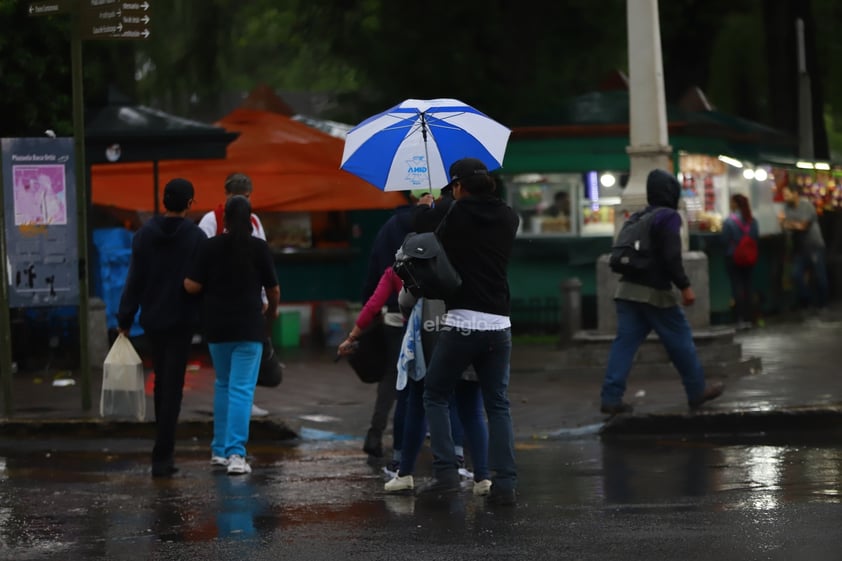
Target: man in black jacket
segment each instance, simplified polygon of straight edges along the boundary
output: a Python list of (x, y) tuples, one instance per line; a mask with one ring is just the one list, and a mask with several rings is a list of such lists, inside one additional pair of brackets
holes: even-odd
[[(377, 392), (369, 430), (363, 443), (363, 451), (373, 458), (382, 458), (383, 454), (382, 436), (387, 426), (389, 414), (397, 394), (400, 398), (397, 403), (393, 420), (393, 450), (400, 451), (403, 432), (405, 394), (396, 393), (397, 362), (405, 328), (403, 318), (398, 307), (397, 295), (392, 295), (386, 303), (388, 311), (384, 318), (386, 345), (387, 364), (386, 371), (377, 386)], [(408, 204), (397, 207), (394, 213), (382, 226), (374, 240), (366, 279), (363, 288), (362, 301), (366, 302), (373, 293), (386, 268), (391, 267), (395, 260), (395, 254), (400, 247), (404, 239), (412, 230), (413, 205)]]
[(682, 302), (686, 307), (694, 303), (695, 295), (683, 267), (680, 233), (681, 217), (676, 210), (681, 192), (679, 183), (673, 175), (663, 170), (657, 169), (649, 173), (647, 180), (647, 201), (649, 206), (642, 212), (657, 212), (652, 220), (650, 233), (654, 262), (650, 270), (624, 274), (619, 283), (615, 296), (618, 323), (617, 334), (610, 351), (606, 373), (601, 394), (601, 411), (612, 415), (632, 411), (632, 406), (622, 401), (628, 376), (637, 350), (651, 331), (655, 331), (664, 345), (671, 360), (680, 373), (690, 408), (697, 408), (705, 402), (721, 395), (725, 386), (720, 383), (706, 385), (703, 371), (697, 355), (690, 326), (675, 294), (672, 289), (673, 284), (679, 289)]
[(492, 487), (487, 500), (493, 504), (511, 504), (515, 502), (516, 472), (513, 431), (507, 392), (508, 388), (511, 350), (510, 298), (507, 269), (519, 221), (517, 214), (495, 194), (495, 184), (485, 165), (478, 159), (466, 158), (456, 162), (450, 169), (455, 203), (439, 232), (441, 242), (452, 264), (461, 275), (462, 284), (455, 294), (445, 300), (447, 312), (426, 373), (424, 399), (434, 459), (434, 479), (419, 490), (419, 494), (453, 493), (459, 490), (458, 464), (451, 435), (449, 404), (455, 385), (469, 366), (474, 366), (482, 391), (489, 427), (489, 467), (492, 472)]
[(185, 217), (193, 201), (194, 191), (192, 184), (185, 179), (172, 179), (165, 187), (163, 201), (167, 212), (162, 216), (155, 216), (139, 229), (133, 238), (130, 264), (117, 315), (119, 332), (127, 336), (139, 306), (140, 310), (139, 322), (150, 343), (155, 374), (154, 397), (156, 437), (152, 455), (152, 476), (157, 477), (169, 476), (177, 471), (173, 458), (176, 428), (182, 402), (185, 374), (192, 338), (198, 323), (198, 298), (187, 294), (184, 287), (187, 266), (191, 263), (200, 243), (206, 236), (193, 221)]

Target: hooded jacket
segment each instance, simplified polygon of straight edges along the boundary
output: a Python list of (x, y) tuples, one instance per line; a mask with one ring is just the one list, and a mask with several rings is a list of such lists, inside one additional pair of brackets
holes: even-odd
[[(379, 230), (374, 240), (369, 260), (369, 265), (366, 279), (362, 292), (362, 302), (367, 301), (374, 292), (381, 277), (386, 269), (395, 263), (395, 254), (402, 244), (406, 236), (413, 231), (413, 205), (404, 205), (396, 208), (394, 213)], [(397, 295), (391, 295), (386, 305), (393, 311), (397, 311)]]
[(672, 292), (672, 284), (681, 289), (689, 287), (690, 283), (683, 266), (682, 257), (682, 244), (680, 234), (682, 220), (677, 211), (681, 190), (677, 179), (671, 174), (657, 168), (648, 174), (646, 187), (648, 207), (645, 211), (657, 210), (657, 214), (652, 221), (651, 238), (655, 255), (655, 266), (649, 271), (622, 276), (616, 296), (617, 299), (639, 301), (662, 307), (677, 306), (677, 300)]
[(462, 278), (462, 284), (455, 294), (445, 300), (447, 310), (464, 309), (504, 316), (510, 316), (510, 294), (507, 276), (508, 266), (519, 221), (517, 214), (498, 197), (491, 195), (472, 195), (453, 203), (452, 209), (447, 215), (439, 232), (439, 237), (449, 259)]
[(139, 308), (141, 312), (139, 322), (146, 331), (157, 331), (175, 328), (189, 328), (198, 324), (198, 296), (188, 295), (183, 286), (188, 267), (205, 236), (201, 229), (189, 219), (178, 217), (156, 216), (149, 220), (135, 235), (132, 242), (132, 251), (128, 274), (121, 298), (117, 318), (120, 329), (129, 329)]

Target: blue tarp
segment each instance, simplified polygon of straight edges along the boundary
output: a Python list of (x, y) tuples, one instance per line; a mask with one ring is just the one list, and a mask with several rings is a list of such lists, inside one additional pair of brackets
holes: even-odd
[[(105, 302), (107, 327), (112, 330), (117, 328), (117, 313), (122, 292), (127, 276), (131, 253), (132, 232), (124, 228), (106, 228), (93, 230), (93, 243), (97, 250), (97, 260), (94, 270), (94, 293)], [(130, 334), (134, 336), (142, 334), (143, 330), (139, 325), (136, 317)]]

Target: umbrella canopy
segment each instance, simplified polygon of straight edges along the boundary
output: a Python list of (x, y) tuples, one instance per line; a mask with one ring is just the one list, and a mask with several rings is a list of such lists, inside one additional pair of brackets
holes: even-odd
[[(230, 144), (225, 160), (196, 161), (184, 160), (168, 161), (159, 163), (160, 188), (172, 177), (184, 177), (193, 183), (197, 193), (193, 211), (211, 210), (224, 199), (224, 180), (232, 172), (242, 172), (250, 176), (256, 186), (250, 202), (257, 211), (314, 211), (392, 208), (406, 202), (398, 193), (389, 194), (376, 190), (360, 179), (339, 169), (343, 141), (280, 114), (238, 108), (215, 124), (240, 134), (237, 140)], [(92, 197), (95, 204), (150, 212), (154, 209), (153, 186), (153, 164), (123, 164), (97, 165), (92, 167)]]
[(360, 177), (383, 191), (401, 191), (425, 188), (442, 187), (450, 182), (448, 170), (453, 162), (468, 156), (482, 160), (491, 172), (502, 165), (510, 130), (474, 108), (456, 99), (441, 98), (429, 100), (409, 99), (383, 113), (370, 117), (352, 129), (346, 136), (341, 168)]

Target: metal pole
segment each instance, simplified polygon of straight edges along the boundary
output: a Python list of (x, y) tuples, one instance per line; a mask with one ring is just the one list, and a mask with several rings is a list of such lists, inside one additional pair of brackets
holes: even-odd
[(80, 374), (82, 398), (82, 408), (85, 412), (91, 409), (91, 392), (88, 324), (89, 324), (88, 266), (87, 205), (84, 111), (81, 24), (81, 15), (79, 10), (75, 9), (72, 14), (71, 49), (73, 107), (73, 127), (74, 135), (77, 217), (77, 225), (79, 296), (79, 312), (78, 316), (79, 334)]
[[(11, 320), (9, 304), (9, 290), (5, 228), (5, 210), (0, 210), (0, 378), (2, 378), (3, 398), (5, 415), (10, 418), (13, 414), (12, 399), (12, 357)], [(0, 200), (3, 200), (3, 174), (0, 172)]]
[(153, 160), (153, 186), (154, 190), (153, 195), (154, 199), (154, 214), (156, 215), (160, 214), (159, 191), (159, 171), (158, 160)]

